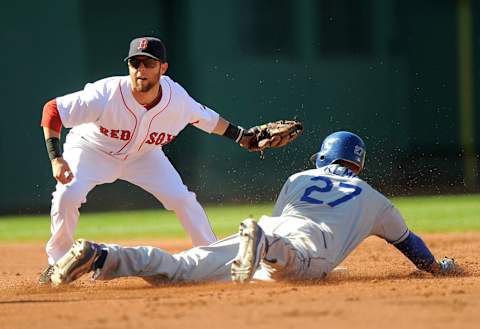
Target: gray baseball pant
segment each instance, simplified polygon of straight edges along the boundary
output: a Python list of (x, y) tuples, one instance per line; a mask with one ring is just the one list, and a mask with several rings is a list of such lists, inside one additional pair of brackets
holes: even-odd
[[(103, 268), (96, 271), (94, 278), (100, 280), (108, 280), (120, 277), (132, 276), (141, 277), (153, 284), (168, 282), (186, 282), (227, 281), (231, 280), (230, 275), (231, 265), (238, 251), (239, 241), (239, 235), (235, 234), (207, 246), (196, 247), (186, 251), (175, 254), (170, 254), (162, 249), (147, 246), (135, 247), (125, 247), (109, 244), (104, 246), (109, 251)], [(331, 240), (331, 236), (321, 226), (310, 220), (296, 217), (271, 217), (263, 216), (260, 220), (259, 225), (265, 232), (269, 245), (268, 252), (259, 270), (254, 277), (261, 280), (290, 280), (323, 278), (336, 265), (329, 261), (332, 252), (325, 247), (329, 244), (324, 239)]]

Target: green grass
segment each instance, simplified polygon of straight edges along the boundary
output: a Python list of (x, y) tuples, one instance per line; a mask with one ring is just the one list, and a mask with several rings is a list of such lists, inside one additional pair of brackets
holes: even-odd
[[(400, 209), (411, 229), (418, 232), (455, 232), (480, 231), (480, 195), (413, 197), (393, 199), (394, 204)], [(130, 211), (82, 214), (75, 237), (84, 237), (90, 239), (127, 239), (160, 238), (183, 238), (187, 237), (178, 221), (173, 213), (162, 210), (146, 210), (142, 211)], [(6, 216), (0, 217), (0, 241), (46, 241), (49, 236), (50, 219), (48, 215), (39, 215), (35, 216)], [(207, 214), (215, 231), (218, 236), (225, 236), (236, 232), (238, 224), (241, 220), (249, 216), (259, 217), (263, 214), (271, 214), (272, 204), (251, 206), (247, 205), (231, 205), (206, 207)]]
[[(75, 237), (82, 237), (90, 239), (130, 239), (153, 238), (188, 238), (174, 213), (163, 210), (144, 210), (140, 211), (106, 212), (100, 213), (86, 213), (81, 215)], [(0, 241), (33, 240), (45, 240), (49, 238), (50, 220), (49, 215), (36, 215), (34, 216), (6, 216), (0, 217)], [(268, 204), (253, 207), (245, 205), (205, 207), (207, 214), (217, 236), (226, 236), (237, 231), (239, 222), (245, 218), (251, 216), (258, 218), (263, 214), (271, 213), (272, 206)]]
[(407, 222), (408, 225), (412, 230), (422, 232), (455, 232), (480, 231), (480, 195), (475, 195), (442, 196), (424, 197), (410, 197), (393, 199), (394, 204), (399, 208)]

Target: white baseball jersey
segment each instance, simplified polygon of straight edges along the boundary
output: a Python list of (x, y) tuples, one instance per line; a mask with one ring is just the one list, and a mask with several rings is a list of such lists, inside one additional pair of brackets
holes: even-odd
[(322, 168), (309, 170), (294, 174), (285, 183), (278, 197), (273, 212), (273, 216), (308, 218), (318, 224), (326, 234), (325, 239), (326, 248), (334, 259), (330, 259), (331, 263), (339, 264), (361, 241), (373, 234), (393, 243), (402, 241), (408, 234), (408, 229), (401, 215), (388, 199), (346, 168), (334, 164)]
[(73, 127), (69, 135), (69, 143), (73, 143), (75, 138), (79, 144), (92, 146), (101, 151), (119, 159), (125, 159), (131, 155), (137, 155), (162, 146), (173, 141), (180, 131), (184, 129), (186, 125), (191, 124), (209, 133), (213, 130), (218, 122), (219, 116), (216, 112), (200, 104), (190, 97), (182, 87), (167, 76), (162, 76), (160, 81), (163, 94), (161, 101), (148, 111), (134, 99), (131, 90), (131, 81), (129, 76), (108, 78), (87, 84), (83, 90), (57, 98), (57, 106), (63, 125), (68, 128)]
[(51, 224), (52, 235), (46, 247), (50, 265), (54, 263), (70, 249), (79, 217), (79, 208), (86, 200), (87, 195), (95, 186), (121, 179), (136, 185), (151, 193), (168, 209), (174, 211), (195, 245), (205, 245), (217, 241), (205, 213), (193, 193), (184, 185), (179, 175), (160, 147), (174, 140), (180, 131), (190, 124), (210, 133), (218, 123), (219, 117), (217, 113), (193, 100), (181, 86), (164, 75), (161, 79), (162, 97), (159, 103), (148, 110), (134, 100), (131, 90), (131, 81), (129, 76), (108, 78), (86, 85), (83, 90), (57, 98), (57, 106), (63, 125), (68, 128), (73, 127), (68, 134), (63, 155), (74, 175), (74, 179), (66, 185), (58, 183), (52, 199)]

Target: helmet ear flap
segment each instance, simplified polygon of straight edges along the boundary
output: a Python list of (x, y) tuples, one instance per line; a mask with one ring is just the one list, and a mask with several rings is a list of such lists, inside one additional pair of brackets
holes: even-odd
[(321, 152), (317, 152), (310, 156), (309, 161), (312, 165), (316, 166), (317, 164), (317, 160), (324, 161), (326, 158), (326, 156), (322, 154), (323, 155), (318, 154)]

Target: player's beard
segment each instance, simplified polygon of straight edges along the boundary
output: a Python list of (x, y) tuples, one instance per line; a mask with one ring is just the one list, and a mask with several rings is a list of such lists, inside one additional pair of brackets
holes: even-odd
[(142, 79), (144, 80), (136, 79), (134, 81), (134, 90), (137, 92), (148, 92), (158, 84), (160, 80), (160, 72), (159, 72), (151, 79)]
[(140, 92), (147, 92), (151, 90), (153, 88), (154, 84), (153, 82), (145, 80), (141, 80), (137, 79), (136, 78), (134, 87), (135, 91)]

